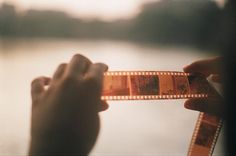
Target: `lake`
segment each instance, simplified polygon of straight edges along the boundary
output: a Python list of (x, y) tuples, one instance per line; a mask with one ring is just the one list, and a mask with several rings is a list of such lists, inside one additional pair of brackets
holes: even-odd
[[(98, 40), (40, 39), (2, 39), (0, 42), (0, 123), (1, 127), (0, 136), (0, 155), (26, 155), (29, 146), (30, 118), (31, 109), (30, 88), (30, 83), (34, 78), (42, 75), (51, 76), (54, 71), (60, 63), (69, 61), (72, 56), (77, 53), (83, 54), (95, 62), (103, 62), (109, 65), (109, 70), (155, 70), (182, 71), (183, 67), (196, 60), (210, 57), (210, 56), (196, 49), (188, 48), (165, 47), (160, 45), (139, 44), (134, 42), (120, 41)], [(101, 130), (96, 145), (91, 153), (92, 156), (115, 155), (161, 155), (186, 155), (198, 114), (198, 112), (188, 110), (183, 107), (184, 100), (159, 100), (157, 101), (129, 101), (109, 102), (110, 108), (105, 112), (100, 113), (101, 119)], [(214, 155), (221, 155), (223, 151), (222, 146), (223, 139), (221, 134), (214, 153)]]

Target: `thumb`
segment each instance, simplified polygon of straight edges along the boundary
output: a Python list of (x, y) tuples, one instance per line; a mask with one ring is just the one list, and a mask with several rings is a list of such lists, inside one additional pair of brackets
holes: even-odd
[(224, 115), (224, 111), (225, 109), (223, 104), (223, 100), (220, 98), (192, 98), (194, 99), (189, 99), (185, 102), (184, 107), (188, 109), (194, 110), (211, 114), (223, 117)]

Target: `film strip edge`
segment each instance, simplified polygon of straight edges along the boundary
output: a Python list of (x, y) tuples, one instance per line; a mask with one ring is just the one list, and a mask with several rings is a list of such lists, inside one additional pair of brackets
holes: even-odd
[[(201, 148), (205, 148), (209, 150), (204, 151), (203, 153), (198, 153), (203, 151), (198, 151), (197, 153), (197, 146), (199, 146), (197, 142), (197, 140), (201, 135), (202, 131), (200, 130), (200, 126), (201, 126), (207, 121), (211, 119), (209, 117), (205, 117), (204, 122), (203, 119), (205, 114), (206, 116), (206, 113), (200, 112), (196, 123), (195, 125), (194, 132), (193, 132), (191, 141), (189, 147), (187, 155), (190, 156), (196, 156), (201, 155), (208, 156), (212, 156), (216, 143), (220, 133), (220, 131), (222, 127), (223, 123), (223, 119), (222, 119), (218, 117), (214, 116), (215, 117), (218, 119), (219, 119), (216, 123), (217, 126), (216, 126), (212, 141), (208, 142), (210, 143), (210, 147), (209, 148), (201, 146), (203, 147)], [(204, 136), (208, 138), (211, 136), (207, 135), (209, 136)], [(206, 140), (208, 140), (207, 138)]]

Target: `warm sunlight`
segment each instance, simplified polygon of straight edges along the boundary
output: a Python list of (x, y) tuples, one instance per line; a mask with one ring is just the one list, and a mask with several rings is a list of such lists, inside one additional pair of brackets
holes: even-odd
[[(144, 3), (150, 2), (153, 1), (160, 1), (158, 0), (98, 0), (70, 0), (72, 1), (64, 0), (54, 0), (52, 1), (44, 0), (0, 0), (0, 4), (4, 2), (13, 4), (17, 6), (19, 10), (32, 9), (38, 9), (42, 10), (47, 9), (59, 10), (64, 11), (73, 16), (80, 17), (95, 18), (99, 18), (105, 20), (111, 20), (120, 19), (120, 18), (124, 19), (130, 18), (137, 14), (140, 10), (140, 6)], [(225, 0), (215, 0), (217, 3), (219, 7), (223, 7), (225, 3)]]
[(110, 20), (120, 18), (128, 18), (134, 15), (139, 12), (139, 7), (142, 3), (146, 2), (155, 1), (159, 1), (157, 0), (104, 0), (75, 0), (71, 1), (65, 0), (54, 0), (52, 1), (44, 0), (0, 0), (0, 3), (3, 2), (11, 3), (17, 6), (20, 10), (24, 9), (52, 9), (61, 10), (75, 16), (84, 17), (101, 18), (105, 20)]

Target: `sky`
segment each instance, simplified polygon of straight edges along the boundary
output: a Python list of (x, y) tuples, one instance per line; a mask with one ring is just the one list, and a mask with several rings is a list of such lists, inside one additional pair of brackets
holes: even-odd
[[(92, 18), (99, 18), (105, 20), (113, 20), (121, 18), (129, 18), (137, 14), (140, 10), (140, 6), (146, 2), (157, 1), (159, 0), (0, 0), (0, 3), (5, 2), (13, 4), (17, 6), (19, 10), (34, 9), (51, 9), (64, 11), (73, 16), (75, 16), (85, 18), (87, 17)], [(214, 0), (217, 1), (221, 4), (223, 4), (224, 0)]]

